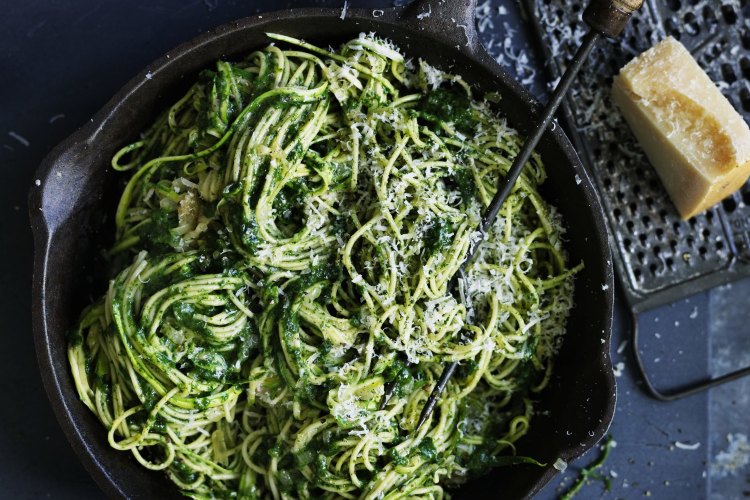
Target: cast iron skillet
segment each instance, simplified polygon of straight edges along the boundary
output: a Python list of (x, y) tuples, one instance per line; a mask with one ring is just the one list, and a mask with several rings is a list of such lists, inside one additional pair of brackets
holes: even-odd
[[(101, 488), (111, 497), (177, 497), (176, 489), (161, 473), (144, 470), (129, 454), (110, 449), (102, 426), (79, 400), (68, 367), (65, 335), (87, 302), (104, 290), (105, 276), (93, 265), (99, 248), (112, 243), (111, 224), (103, 214), (113, 214), (119, 176), (110, 172), (109, 161), (116, 150), (131, 140), (204, 69), (220, 58), (235, 59), (269, 43), (267, 31), (297, 36), (321, 45), (336, 44), (370, 30), (392, 40), (411, 57), (422, 57), (434, 65), (457, 72), (481, 90), (498, 90), (503, 96), (498, 108), (522, 134), (531, 129), (538, 103), (488, 56), (478, 40), (473, 17), (476, 0), (417, 0), (410, 7), (384, 10), (350, 10), (342, 21), (340, 9), (296, 9), (255, 16), (224, 25), (174, 49), (134, 78), (87, 124), (55, 148), (42, 163), (36, 177), (42, 184), (31, 188), (30, 209), (35, 242), (33, 290), (33, 322), (36, 348), (43, 381), (59, 422), (80, 459)], [(480, 481), (470, 482), (455, 494), (459, 497), (475, 495), (510, 498), (530, 496), (537, 492), (557, 473), (552, 465), (558, 457), (570, 462), (597, 443), (609, 427), (615, 406), (615, 387), (609, 353), (613, 296), (611, 259), (601, 207), (591, 183), (576, 154), (559, 126), (546, 133), (538, 149), (545, 161), (549, 177), (544, 186), (543, 197), (558, 207), (568, 228), (566, 246), (572, 263), (583, 261), (586, 267), (576, 278), (575, 307), (568, 323), (568, 334), (556, 364), (554, 379), (540, 397), (530, 434), (519, 443), (518, 452), (547, 463), (546, 467), (522, 466), (494, 470)]]

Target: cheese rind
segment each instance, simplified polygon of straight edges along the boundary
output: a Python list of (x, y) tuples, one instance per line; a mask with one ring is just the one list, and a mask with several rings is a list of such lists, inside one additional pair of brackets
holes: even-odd
[(658, 174), (682, 217), (687, 219), (709, 208), (741, 187), (750, 175), (750, 128), (697, 63), (683, 45), (670, 36), (628, 63), (615, 78), (612, 87), (612, 96)]

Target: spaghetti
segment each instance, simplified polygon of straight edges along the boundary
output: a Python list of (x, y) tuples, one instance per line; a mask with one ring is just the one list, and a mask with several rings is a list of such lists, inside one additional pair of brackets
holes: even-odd
[[(527, 165), (470, 270), (463, 298), (451, 297), (446, 286), (475, 239), (480, 216), (520, 146), (519, 136), (459, 76), (447, 74), (422, 62), (407, 61), (393, 45), (372, 35), (361, 35), (331, 52), (289, 37), (270, 34), (278, 42), (237, 63), (219, 62), (137, 140), (113, 157), (113, 168), (131, 173), (116, 212), (116, 240), (109, 253), (115, 277), (103, 297), (84, 312), (70, 339), (69, 360), (80, 398), (105, 425), (112, 448), (130, 451), (145, 468), (164, 471), (185, 495), (197, 498), (443, 498), (445, 490), (495, 466), (535, 461), (515, 455), (514, 442), (528, 431), (533, 411), (532, 396), (547, 384), (572, 302), (572, 276), (578, 268), (567, 269), (559, 217), (536, 191), (546, 175), (538, 156)], [(445, 361), (461, 362), (430, 420), (413, 434), (420, 410)], [(395, 395), (379, 410), (385, 383), (395, 383)]]

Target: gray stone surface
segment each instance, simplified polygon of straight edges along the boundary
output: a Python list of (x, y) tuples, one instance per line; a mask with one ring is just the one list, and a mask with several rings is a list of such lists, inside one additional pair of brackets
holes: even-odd
[[(712, 485), (711, 500), (731, 500), (750, 496), (750, 378), (746, 378), (712, 390), (709, 407), (711, 435), (709, 457), (710, 464), (709, 469)], [(712, 290), (710, 298), (711, 316), (710, 331), (712, 358), (710, 367), (713, 375), (720, 375), (750, 365), (750, 289), (750, 280), (744, 280)]]

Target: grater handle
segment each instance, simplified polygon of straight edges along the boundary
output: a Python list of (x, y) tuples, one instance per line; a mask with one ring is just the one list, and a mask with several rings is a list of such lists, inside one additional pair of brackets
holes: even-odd
[(584, 12), (583, 17), (584, 21), (594, 30), (605, 36), (612, 38), (617, 37), (624, 29), (631, 15), (642, 6), (644, 0), (592, 0)]

